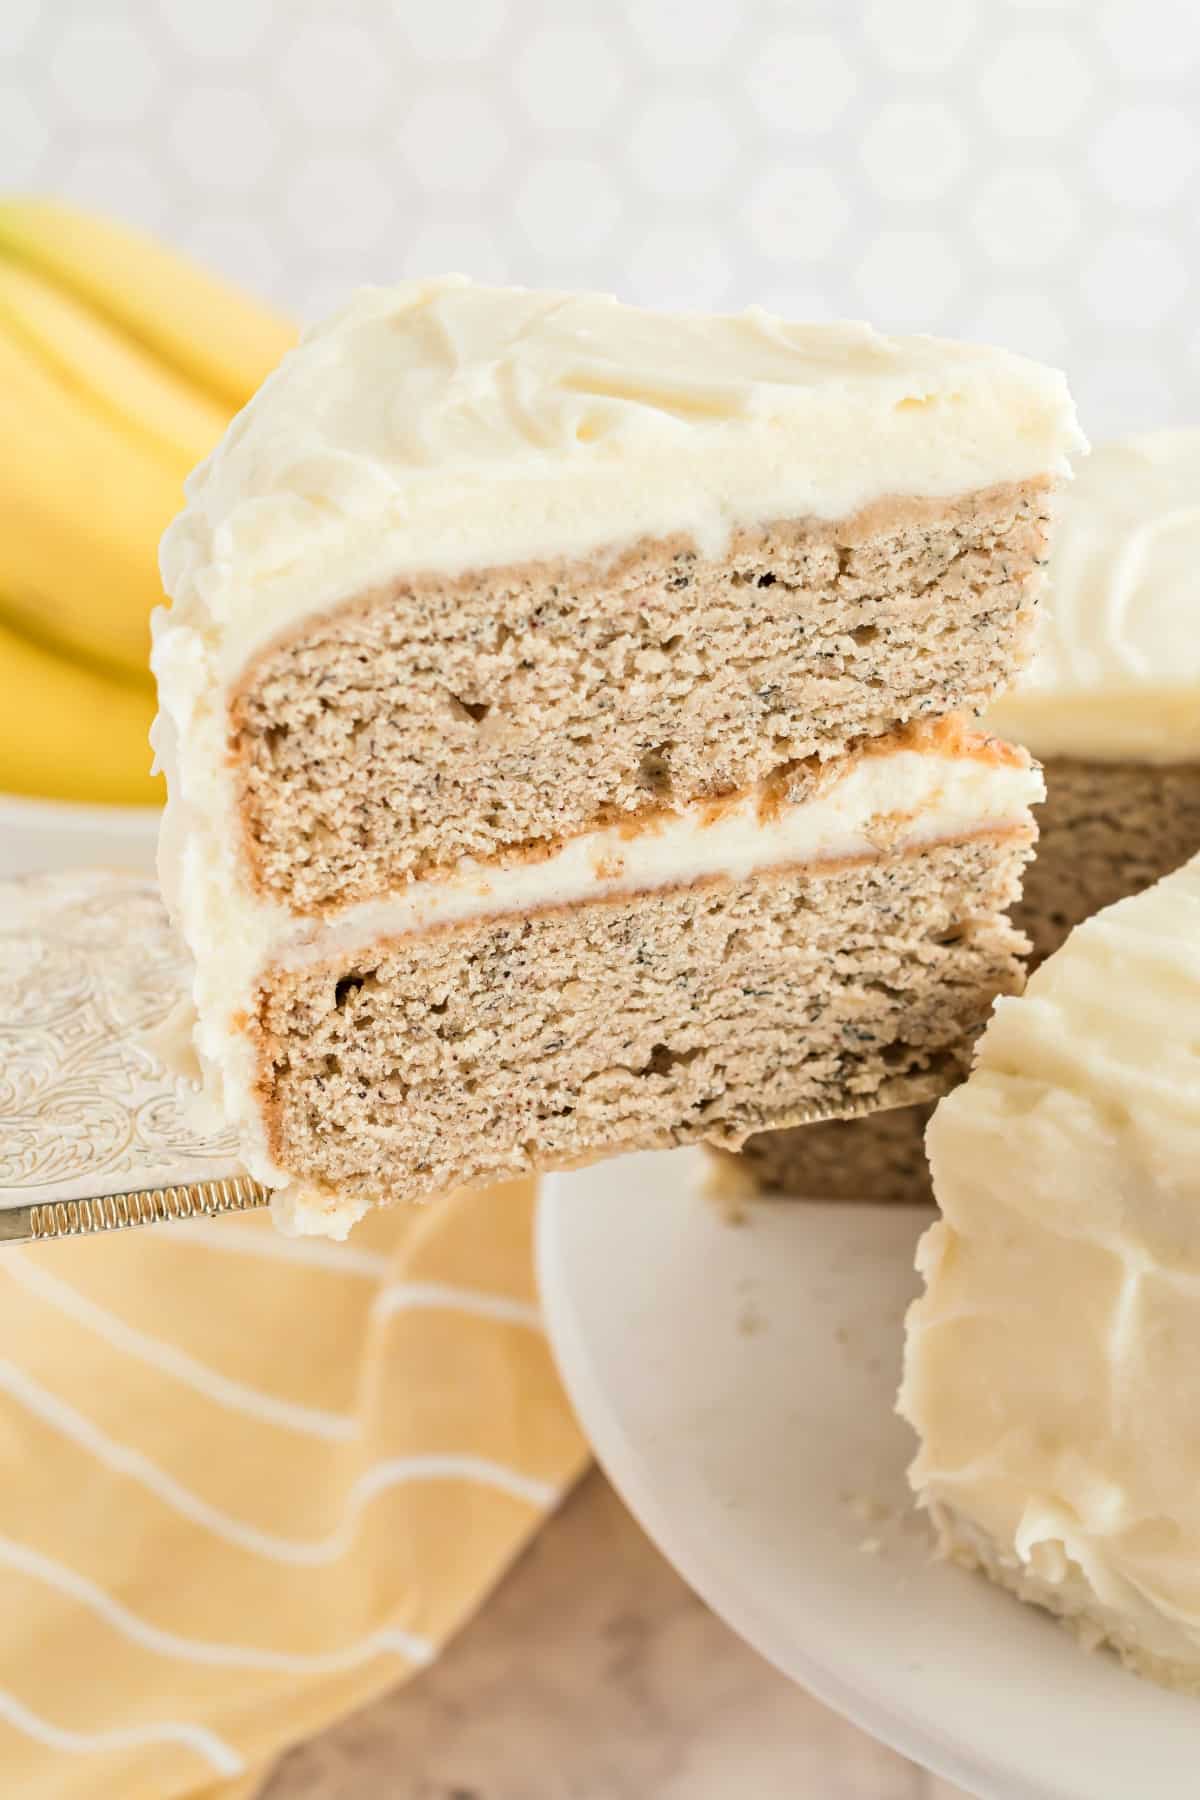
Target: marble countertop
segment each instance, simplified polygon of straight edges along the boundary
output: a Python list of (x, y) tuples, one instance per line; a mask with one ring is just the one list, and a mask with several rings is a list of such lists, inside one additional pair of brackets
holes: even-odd
[(593, 1470), (521, 1558), (481, 1612), (430, 1670), (284, 1758), (261, 1800), (743, 1800), (966, 1800), (961, 1791), (879, 1745), (773, 1670), (707, 1610), (650, 1544), (601, 1475)]

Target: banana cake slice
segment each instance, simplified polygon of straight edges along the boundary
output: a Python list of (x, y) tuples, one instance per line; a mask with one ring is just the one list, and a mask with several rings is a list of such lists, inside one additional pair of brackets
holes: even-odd
[(982, 710), (1027, 659), (1054, 488), (1079, 440), (1062, 376), (1002, 351), (767, 316), (670, 317), (595, 297), (490, 289), (454, 278), (364, 292), (288, 357), (193, 478), (161, 558), (171, 606), (156, 619), (157, 747), (170, 787), (161, 858), (165, 889), (195, 959), (195, 1040), (209, 1089), (240, 1132), (249, 1169), (283, 1191), (298, 1221), (339, 1229), (362, 1206), (641, 1146), (703, 1138), (727, 1143), (929, 1068), (1018, 976), (1020, 940), (1003, 916), (1018, 887), (1041, 778), (1023, 755), (969, 735), (949, 715)]

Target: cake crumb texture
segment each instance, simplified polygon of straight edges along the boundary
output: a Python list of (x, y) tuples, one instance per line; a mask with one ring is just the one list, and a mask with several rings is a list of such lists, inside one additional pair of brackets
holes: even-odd
[(1026, 661), (1048, 525), (1049, 487), (1035, 481), (946, 500), (882, 503), (840, 526), (799, 521), (736, 534), (728, 557), (703, 558), (686, 539), (645, 543), (610, 562), (538, 564), (457, 578), (413, 577), (312, 622), (256, 659), (232, 703), (232, 745), (250, 874), (261, 891), (304, 911), (372, 897), (403, 881), (520, 846), (528, 852), (602, 823), (749, 787), (796, 760), (834, 757), (907, 721), (981, 710)]
[(731, 1145), (809, 1109), (875, 1094), (897, 1078), (927, 1068), (985, 1015), (995, 994), (1020, 987), (1023, 940), (1002, 915), (1017, 890), (1033, 833), (1021, 830), (856, 865), (792, 870), (478, 922), (374, 947), (349, 959), (269, 972), (258, 1021), (260, 1089), (274, 1157), (301, 1182), (379, 1201), (421, 1198), (453, 1186), (584, 1161), (609, 1153), (706, 1139)]
[[(1013, 923), (1032, 942), (1031, 970), (1060, 947), (1074, 927), (1106, 906), (1145, 890), (1200, 851), (1200, 765), (1113, 764), (1054, 757), (1045, 763), (1047, 798), (1038, 809), (1038, 852), (1024, 873), (1022, 896), (1012, 910)], [(933, 1196), (923, 1138), (932, 1107), (921, 1106), (888, 1111), (867, 1119), (804, 1127), (748, 1138), (736, 1161), (748, 1190), (798, 1197), (931, 1203)], [(963, 1078), (968, 1071), (972, 1044), (961, 1046), (956, 1063)]]
[(1059, 948), (1075, 925), (1115, 902), (1145, 890), (1200, 851), (1200, 762), (1173, 765), (1052, 758), (1045, 762), (1047, 797), (1038, 810), (1039, 852), (1026, 873), (1022, 895), (1013, 919), (1031, 939), (1035, 965)]

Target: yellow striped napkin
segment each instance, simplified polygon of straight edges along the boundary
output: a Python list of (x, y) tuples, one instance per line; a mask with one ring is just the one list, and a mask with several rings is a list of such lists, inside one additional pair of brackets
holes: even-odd
[(368, 1217), (346, 1245), (281, 1238), (261, 1214), (0, 1252), (0, 1791), (29, 1800), (164, 1800), (183, 1795), (240, 1800), (254, 1792), (280, 1751), (422, 1667), (468, 1615), (582, 1467), (586, 1453), (547, 1354), (531, 1277), (532, 1184), (523, 1182)]

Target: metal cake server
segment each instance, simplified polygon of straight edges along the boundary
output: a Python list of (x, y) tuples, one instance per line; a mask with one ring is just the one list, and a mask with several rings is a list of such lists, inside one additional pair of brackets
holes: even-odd
[(269, 1202), (270, 1191), (239, 1168), (232, 1136), (204, 1136), (188, 1119), (189, 1083), (166, 1067), (142, 1035), (160, 1026), (185, 990), (187, 963), (152, 878), (93, 869), (74, 873), (23, 877), (0, 882), (0, 1245), (90, 1233), (259, 1207)]
[[(190, 1083), (167, 1068), (145, 1036), (161, 1025), (186, 989), (187, 958), (168, 922), (156, 883), (150, 878), (103, 869), (0, 880), (0, 1246), (248, 1210), (268, 1205), (272, 1191), (239, 1168), (233, 1134), (205, 1136), (189, 1118)], [(794, 1126), (865, 1117), (876, 1111), (938, 1098), (955, 1083), (956, 1073), (941, 1069), (915, 1077), (897, 1077), (882, 1093), (835, 1107), (804, 1109), (781, 1123)]]

